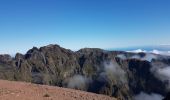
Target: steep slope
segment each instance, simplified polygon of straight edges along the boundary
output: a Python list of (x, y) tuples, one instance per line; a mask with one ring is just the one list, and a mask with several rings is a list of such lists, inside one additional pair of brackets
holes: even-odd
[(0, 100), (117, 100), (108, 96), (100, 95), (99, 95), (91, 93), (84, 92), (76, 90), (63, 88), (55, 87), (43, 85), (37, 85), (29, 83), (20, 82), (16, 82), (0, 80)]

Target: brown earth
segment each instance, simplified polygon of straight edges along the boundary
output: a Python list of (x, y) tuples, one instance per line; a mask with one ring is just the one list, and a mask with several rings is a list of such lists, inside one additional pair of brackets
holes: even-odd
[(44, 85), (39, 85), (28, 83), (20, 82), (8, 81), (4, 80), (0, 80), (0, 100), (117, 100), (115, 99), (107, 96), (91, 93), (89, 93), (77, 90), (63, 88), (50, 86)]

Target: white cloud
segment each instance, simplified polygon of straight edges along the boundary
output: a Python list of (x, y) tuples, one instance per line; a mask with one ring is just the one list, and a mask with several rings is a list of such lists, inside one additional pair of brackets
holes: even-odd
[(127, 58), (124, 54), (120, 54), (118, 55), (117, 56), (117, 57), (123, 60), (126, 60)]
[(143, 58), (140, 59), (143, 60), (150, 62), (153, 60), (151, 59), (157, 59), (157, 56), (153, 54), (147, 53), (146, 54)]
[(156, 76), (154, 77), (156, 77), (163, 82), (164, 82), (168, 83), (165, 85), (167, 85), (167, 89), (170, 89), (170, 66), (167, 66), (163, 64), (152, 64), (151, 72)]
[(144, 57), (140, 57), (140, 56), (136, 54), (130, 57), (126, 57), (124, 54), (120, 54), (116, 56), (123, 60), (130, 59), (136, 59), (150, 62), (153, 60), (151, 59), (157, 59), (157, 56), (154, 54), (149, 53), (145, 53), (145, 56)]
[(77, 89), (81, 89), (81, 90), (85, 89), (87, 85), (90, 81), (90, 79), (85, 77), (81, 75), (74, 75), (73, 77), (69, 78), (68, 82), (67, 83), (67, 87), (70, 88)]
[(129, 52), (136, 53), (147, 52), (147, 51), (140, 49), (136, 49), (138, 50), (126, 51)]
[(136, 49), (138, 50), (127, 51), (127, 52), (138, 53), (143, 53), (141, 52), (146, 53), (150, 53), (162, 55), (166, 56), (170, 56), (170, 51), (162, 51), (154, 49), (155, 50), (149, 51), (144, 50), (140, 49)]
[(122, 83), (127, 83), (126, 75), (124, 74), (126, 74), (124, 70), (115, 62), (111, 62), (107, 63), (105, 61), (104, 66), (104, 72), (100, 74), (102, 75), (106, 75), (111, 76), (118, 82), (120, 81)]
[(141, 93), (135, 96), (134, 95), (134, 100), (162, 100), (164, 97), (159, 94), (154, 94), (156, 93), (149, 94), (142, 92)]
[(149, 51), (152, 53), (161, 55), (170, 56), (170, 51), (165, 51), (153, 50), (154, 51)]
[(140, 59), (142, 58), (138, 55), (133, 55), (135, 56), (130, 57), (130, 59)]

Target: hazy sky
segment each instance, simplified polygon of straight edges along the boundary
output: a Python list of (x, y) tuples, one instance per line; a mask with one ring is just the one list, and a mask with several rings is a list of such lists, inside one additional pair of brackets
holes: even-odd
[(85, 47), (113, 48), (125, 47), (132, 46), (155, 45), (164, 44), (170, 44), (170, 0), (0, 0), (0, 53), (7, 53), (24, 52), (33, 46), (37, 46), (37, 47), (50, 44), (58, 44), (66, 48), (74, 50)]

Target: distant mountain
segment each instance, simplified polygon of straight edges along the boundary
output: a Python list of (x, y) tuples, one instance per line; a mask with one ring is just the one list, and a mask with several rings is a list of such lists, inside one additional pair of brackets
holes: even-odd
[(113, 51), (109, 51), (96, 48), (85, 48), (75, 52), (68, 49), (63, 48), (58, 45), (48, 45), (40, 48), (34, 47), (28, 51), (25, 55), (17, 53), (15, 57), (12, 57), (8, 55), (0, 55), (0, 79), (1, 79), (30, 82), (38, 84), (43, 84), (64, 87), (70, 88), (107, 95), (115, 97), (121, 100), (140, 100), (144, 97), (147, 98), (151, 98), (154, 100), (155, 96), (159, 100), (163, 99), (168, 93), (170, 88), (170, 56), (166, 56), (157, 54), (141, 52), (135, 52)]

